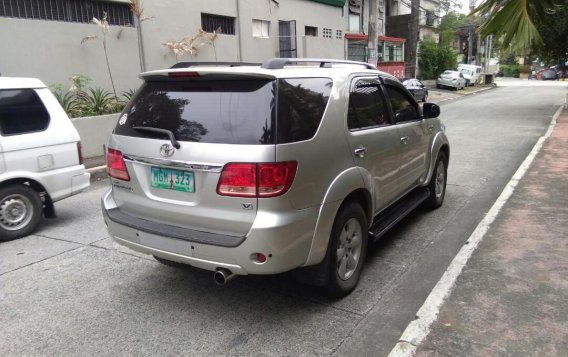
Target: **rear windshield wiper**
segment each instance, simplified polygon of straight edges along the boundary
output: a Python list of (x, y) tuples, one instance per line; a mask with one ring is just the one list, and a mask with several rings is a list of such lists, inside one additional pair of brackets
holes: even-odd
[(180, 149), (180, 145), (179, 143), (176, 139), (172, 131), (165, 129), (150, 127), (134, 126), (136, 127), (132, 127), (132, 129), (140, 131), (145, 131), (149, 132), (162, 134), (168, 136), (168, 137), (172, 144), (176, 149)]

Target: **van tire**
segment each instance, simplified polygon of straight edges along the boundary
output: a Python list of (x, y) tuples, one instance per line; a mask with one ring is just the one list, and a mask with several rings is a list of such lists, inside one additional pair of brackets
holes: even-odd
[(0, 241), (7, 241), (23, 237), (28, 235), (35, 231), (41, 220), (42, 210), (42, 202), (38, 193), (32, 188), (26, 185), (20, 184), (16, 184), (0, 188)]

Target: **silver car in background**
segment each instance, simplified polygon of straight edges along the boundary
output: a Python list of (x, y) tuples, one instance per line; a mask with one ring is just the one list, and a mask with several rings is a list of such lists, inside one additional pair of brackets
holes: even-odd
[(273, 274), (292, 271), (299, 280), (324, 287), (331, 296), (342, 296), (353, 290), (357, 284), (369, 242), (380, 237), (398, 221), (420, 204), (433, 208), (439, 207), (444, 199), (450, 150), (436, 104), (425, 103), (422, 109), (397, 79), (365, 63), (323, 59), (271, 59), (260, 65), (237, 63), (179, 63), (172, 68), (142, 74), (143, 85), (121, 115), (107, 147), (107, 165), (112, 187), (102, 197), (103, 214), (110, 234), (117, 242), (137, 251), (151, 255), (166, 265), (186, 264), (215, 272), (214, 280), (222, 285), (236, 275)]
[(466, 80), (462, 73), (458, 71), (450, 70), (446, 70), (437, 78), (436, 83), (436, 88), (448, 87), (453, 88), (457, 90), (463, 89), (466, 85)]

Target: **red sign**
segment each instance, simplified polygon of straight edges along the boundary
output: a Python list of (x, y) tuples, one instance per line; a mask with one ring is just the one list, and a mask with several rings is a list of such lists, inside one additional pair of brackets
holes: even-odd
[(400, 79), (405, 77), (405, 66), (404, 62), (379, 62), (378, 65), (378, 69), (382, 71), (390, 74)]

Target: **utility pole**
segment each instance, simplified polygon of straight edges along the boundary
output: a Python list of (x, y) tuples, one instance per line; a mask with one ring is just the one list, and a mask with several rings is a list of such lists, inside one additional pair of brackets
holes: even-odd
[(377, 66), (378, 58), (378, 45), (377, 47), (378, 39), (378, 34), (377, 30), (378, 24), (378, 0), (369, 0), (369, 6), (368, 29), (368, 54), (367, 58), (369, 63)]
[(417, 52), (419, 39), (419, 35), (420, 29), (419, 25), (420, 17), (420, 0), (411, 0), (411, 11), (410, 20), (408, 25), (409, 31), (408, 46), (406, 51), (407, 55), (405, 59), (406, 65), (406, 77), (415, 77), (417, 73), (417, 62), (418, 56)]
[[(467, 63), (471, 64), (472, 63), (473, 43), (473, 28), (474, 24), (472, 19), (469, 20), (468, 29), (468, 48), (467, 59)], [(470, 12), (474, 10), (475, 6), (475, 0), (469, 0), (469, 6)]]

